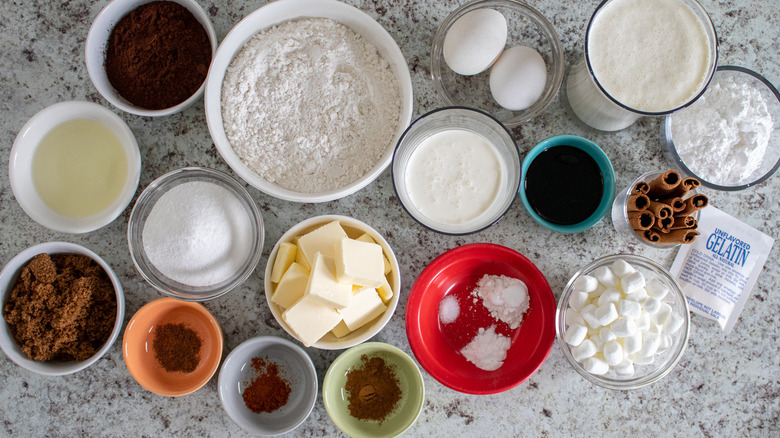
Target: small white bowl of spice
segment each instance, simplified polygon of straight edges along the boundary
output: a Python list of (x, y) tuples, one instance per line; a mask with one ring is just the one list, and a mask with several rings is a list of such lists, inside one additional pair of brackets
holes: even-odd
[(95, 103), (80, 101), (68, 101), (52, 105), (35, 114), (22, 128), (14, 141), (9, 160), (9, 178), (12, 190), (20, 206), (30, 218), (51, 230), (70, 233), (84, 233), (96, 230), (110, 223), (123, 212), (136, 192), (140, 176), (141, 158), (135, 137), (124, 121), (111, 111)]
[(264, 231), (262, 217), (254, 201), (244, 187), (228, 175), (212, 169), (194, 167), (176, 170), (162, 176), (150, 184), (139, 196), (130, 216), (127, 239), (132, 259), (138, 271), (153, 287), (174, 298), (190, 301), (208, 300), (223, 295), (243, 283), (254, 270), (262, 254)]

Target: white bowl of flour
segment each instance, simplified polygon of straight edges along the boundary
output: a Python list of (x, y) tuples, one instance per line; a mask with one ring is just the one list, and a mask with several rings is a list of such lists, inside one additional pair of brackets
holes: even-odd
[(360, 10), (335, 0), (280, 0), (261, 7), (246, 17), (231, 30), (218, 48), (206, 83), (205, 98), (206, 117), (212, 138), (220, 154), (234, 171), (252, 186), (274, 197), (295, 202), (327, 202), (352, 194), (376, 179), (389, 165), (396, 142), (410, 121), (413, 105), (411, 79), (405, 59), (397, 44), (382, 26)]

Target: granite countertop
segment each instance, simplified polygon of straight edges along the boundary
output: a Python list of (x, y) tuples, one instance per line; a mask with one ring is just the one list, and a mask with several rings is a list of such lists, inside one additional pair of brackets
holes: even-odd
[[(725, 336), (715, 322), (693, 315), (688, 349), (678, 365), (664, 380), (643, 389), (623, 393), (593, 386), (576, 373), (565, 360), (557, 341), (544, 365), (530, 379), (510, 391), (490, 396), (466, 395), (450, 390), (424, 373), (426, 396), (424, 410), (408, 436), (743, 436), (778, 436), (780, 432), (780, 331), (780, 250), (776, 244), (732, 334)], [(365, 189), (338, 201), (319, 204), (298, 204), (277, 200), (249, 187), (262, 212), (266, 228), (264, 253), (257, 270), (243, 286), (225, 296), (204, 303), (223, 326), (225, 344), (223, 357), (244, 340), (261, 334), (290, 338), (275, 321), (265, 303), (262, 275), (272, 245), (292, 224), (320, 214), (343, 214), (365, 221), (385, 236), (397, 254), (402, 274), (402, 296), (395, 317), (373, 340), (392, 344), (411, 354), (404, 327), (405, 299), (414, 280), (428, 262), (447, 249), (471, 242), (494, 242), (522, 252), (542, 270), (558, 298), (569, 276), (592, 259), (615, 253), (639, 253), (670, 267), (676, 251), (650, 249), (616, 234), (608, 218), (582, 234), (567, 235), (551, 232), (534, 223), (518, 201), (498, 225), (468, 237), (443, 236), (424, 229), (406, 215), (394, 195), (389, 169)], [(105, 105), (126, 121), (138, 139), (143, 165), (138, 193), (159, 175), (184, 166), (206, 166), (234, 174), (217, 153), (208, 134), (202, 101), (174, 116), (147, 119), (122, 112), (103, 99), (88, 78), (84, 58), (84, 42), (91, 22), (107, 1), (74, 0), (46, 1), (4, 0), (0, 5), (0, 148), (0, 168), (7, 169), (9, 152), (17, 132), (32, 115), (51, 104), (67, 100), (87, 100)], [(246, 436), (226, 415), (218, 398), (216, 376), (199, 391), (185, 397), (167, 398), (145, 391), (128, 373), (118, 341), (105, 357), (86, 370), (64, 377), (43, 377), (20, 368), (0, 353), (0, 436)], [(5, 170), (0, 177), (0, 262), (5, 263), (24, 248), (43, 242), (61, 240), (82, 244), (102, 256), (116, 271), (124, 287), (127, 306), (124, 323), (144, 304), (161, 297), (134, 269), (124, 237), (130, 208), (109, 226), (81, 236), (52, 232), (29, 219), (14, 199)], [(543, 115), (512, 131), (523, 154), (542, 139), (559, 134), (578, 134), (598, 143), (612, 160), (619, 188), (649, 168), (669, 168), (659, 140), (659, 119), (646, 118), (618, 133), (598, 133), (573, 120), (559, 96)], [(720, 64), (733, 64), (755, 69), (780, 86), (780, 9), (776, 0), (701, 0), (716, 26), (720, 44)], [(444, 104), (429, 80), (429, 49), (436, 27), (465, 0), (349, 1), (386, 27), (408, 60), (414, 88), (414, 117)], [(780, 240), (780, 205), (771, 197), (780, 192), (780, 175), (738, 194), (703, 190), (715, 206)], [(600, 0), (537, 0), (530, 3), (548, 17), (562, 39), (567, 65), (580, 56), (586, 23)], [(266, 2), (256, 0), (232, 1), (197, 0), (209, 14), (220, 41), (239, 20)], [(341, 435), (327, 416), (320, 396), (312, 414), (291, 436)], [(308, 349), (321, 379), (339, 352)]]

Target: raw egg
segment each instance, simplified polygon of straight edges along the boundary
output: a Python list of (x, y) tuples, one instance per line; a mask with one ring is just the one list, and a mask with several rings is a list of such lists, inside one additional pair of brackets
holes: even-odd
[(490, 72), (489, 85), (493, 98), (500, 106), (513, 111), (525, 110), (534, 104), (541, 96), (545, 90), (547, 71), (545, 62), (540, 54), (534, 49), (524, 46), (516, 46), (507, 50), (495, 61)]
[(507, 36), (507, 25), (506, 18), (499, 12), (493, 9), (484, 8), (469, 12), (455, 21), (446, 34), (443, 44), (443, 54), (446, 64), (455, 72), (462, 75), (475, 75), (488, 69), (501, 54), (506, 44)]

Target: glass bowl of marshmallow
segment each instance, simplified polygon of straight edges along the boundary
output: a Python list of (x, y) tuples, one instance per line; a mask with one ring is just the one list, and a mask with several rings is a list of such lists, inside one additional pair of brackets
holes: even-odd
[(618, 254), (597, 259), (577, 272), (567, 284), (558, 303), (556, 318), (557, 337), (566, 358), (575, 370), (590, 382), (609, 389), (624, 390), (637, 389), (658, 381), (668, 374), (681, 358), (688, 341), (690, 321), (686, 298), (676, 282), (666, 269), (651, 260), (640, 256)]

